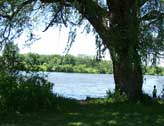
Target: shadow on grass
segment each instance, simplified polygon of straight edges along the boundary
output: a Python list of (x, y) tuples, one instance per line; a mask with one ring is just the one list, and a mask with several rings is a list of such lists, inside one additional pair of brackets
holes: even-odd
[(68, 100), (63, 103), (58, 104), (58, 110), (43, 111), (41, 112), (31, 114), (27, 114), (23, 115), (19, 114), (17, 117), (13, 117), (9, 119), (4, 121), (0, 125), (1, 126), (138, 126), (136, 125), (145, 126), (163, 126), (164, 124), (164, 105), (159, 104), (155, 103), (146, 104), (138, 103), (100, 103), (91, 103), (84, 101), (83, 102), (71, 101)]

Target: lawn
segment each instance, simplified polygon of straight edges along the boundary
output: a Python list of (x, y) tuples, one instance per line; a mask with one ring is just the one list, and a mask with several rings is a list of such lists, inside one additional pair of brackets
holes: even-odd
[(84, 101), (69, 101), (65, 102), (61, 102), (58, 106), (58, 110), (54, 109), (48, 111), (44, 111), (27, 114), (8, 115), (6, 115), (6, 117), (1, 118), (0, 126), (164, 126), (164, 106), (163, 104), (153, 103), (154, 102), (146, 103), (127, 103), (129, 102), (123, 103), (100, 103)]

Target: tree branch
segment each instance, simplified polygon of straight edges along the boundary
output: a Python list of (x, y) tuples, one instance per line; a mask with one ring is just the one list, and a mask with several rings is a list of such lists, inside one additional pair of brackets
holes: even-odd
[(10, 20), (11, 17), (8, 15), (6, 15), (0, 14), (0, 17), (5, 18)]
[[(98, 34), (99, 34), (101, 38), (106, 38), (106, 40), (108, 40), (107, 38), (107, 34), (108, 32), (107, 27), (104, 26), (104, 24), (103, 20), (106, 16), (107, 18), (108, 12), (106, 8), (104, 8), (100, 7), (97, 3), (96, 1), (90, 0), (76, 0), (76, 3), (77, 1), (79, 5), (73, 4), (71, 5), (74, 6), (79, 12), (80, 13), (81, 13), (83, 17), (87, 19), (95, 29)], [(66, 0), (71, 3), (75, 2), (75, 0)], [(103, 44), (106, 45), (105, 41), (103, 39)]]
[[(105, 39), (104, 41), (103, 39), (103, 43), (106, 47), (107, 45), (106, 41), (109, 40), (109, 36), (108, 35), (109, 29), (106, 29), (108, 28), (104, 26), (104, 21), (103, 21), (106, 16), (107, 18), (108, 12), (106, 9), (100, 7), (97, 3), (92, 1), (93, 0), (87, 0), (86, 4), (88, 4), (85, 7), (85, 9), (86, 13), (85, 11), (84, 16), (91, 24), (95, 29), (96, 31), (100, 36), (100, 37)], [(80, 13), (82, 13), (81, 11)]]
[[(96, 2), (97, 1), (89, 0), (67, 0), (67, 4), (68, 4), (77, 9), (79, 12), (80, 13), (87, 19), (88, 19), (88, 20), (95, 29), (100, 35), (105, 35), (104, 31), (105, 32), (107, 33), (107, 30), (105, 26), (104, 28), (103, 19), (103, 18), (107, 16), (108, 15), (108, 11), (104, 8), (100, 7)], [(56, 14), (55, 14), (53, 19), (52, 19), (47, 27), (46, 27), (44, 31), (46, 31), (52, 24), (56, 17), (58, 12), (60, 11), (58, 10)], [(60, 2), (64, 0), (54, 0), (54, 2), (58, 2), (62, 3), (63, 2)], [(76, 4), (74, 4), (74, 2), (78, 3), (78, 5)], [(65, 7), (69, 7), (71, 6), (67, 6)], [(83, 8), (80, 7), (84, 6), (83, 7)], [(47, 0), (43, 0), (45, 1)], [(61, 6), (63, 6), (62, 4)]]
[(141, 7), (147, 2), (150, 0), (138, 0), (139, 2), (138, 1), (138, 6)]
[(20, 12), (22, 8), (27, 5), (33, 3), (31, 2), (36, 2), (38, 0), (28, 0), (20, 4), (17, 8), (15, 12), (13, 12), (11, 16), (2, 14), (0, 12), (0, 17), (5, 18), (9, 20), (12, 20), (13, 19), (15, 15), (19, 13), (19, 10)]
[(63, 9), (61, 7), (54, 15), (52, 19), (48, 25), (43, 31), (44, 32), (48, 30), (50, 26), (52, 26), (54, 22), (57, 17), (58, 13)]
[(161, 18), (164, 18), (164, 13), (161, 12), (156, 10), (153, 10), (151, 11), (147, 14), (142, 17), (141, 20), (151, 20), (159, 18), (157, 19)]
[(20, 12), (23, 7), (37, 1), (38, 0), (28, 0), (20, 4), (17, 8), (15, 12), (14, 11), (11, 17), (12, 20), (19, 12)]

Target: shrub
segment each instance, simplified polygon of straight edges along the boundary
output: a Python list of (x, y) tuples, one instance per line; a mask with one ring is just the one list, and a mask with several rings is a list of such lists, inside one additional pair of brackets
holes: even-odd
[[(53, 84), (49, 82), (42, 76), (34, 74), (30, 74), (26, 75), (25, 74), (21, 75), (19, 70), (20, 66), (25, 63), (20, 61), (20, 57), (18, 55), (18, 47), (12, 43), (8, 43), (5, 47), (3, 51), (2, 56), (0, 59), (0, 88), (0, 112), (4, 113), (5, 112), (13, 112), (20, 111), (18, 112), (33, 111), (37, 111), (42, 109), (46, 109), (52, 106), (52, 102), (56, 101), (57, 100), (53, 100), (54, 96), (51, 90), (52, 90)], [(38, 71), (39, 69), (39, 63), (37, 60), (38, 55), (34, 56), (32, 54), (32, 58), (28, 61), (30, 61), (29, 64), (25, 64), (28, 71), (30, 70), (34, 70)], [(44, 64), (44, 69), (46, 69), (46, 64)]]
[(105, 93), (107, 93), (107, 98), (112, 99), (109, 101), (114, 102), (124, 102), (128, 100), (128, 98), (126, 94), (125, 93), (118, 90), (114, 92), (112, 92), (109, 90)]
[(54, 96), (51, 90), (52, 90), (53, 84), (49, 82), (42, 77), (36, 76), (38, 75), (26, 76), (22, 76), (20, 75), (16, 77), (12, 77), (7, 75), (1, 75), (0, 78), (0, 108), (2, 108), (4, 112), (5, 111), (15, 112), (17, 111), (21, 112), (32, 111), (37, 111), (42, 109), (46, 109), (52, 106), (53, 103), (52, 103)]

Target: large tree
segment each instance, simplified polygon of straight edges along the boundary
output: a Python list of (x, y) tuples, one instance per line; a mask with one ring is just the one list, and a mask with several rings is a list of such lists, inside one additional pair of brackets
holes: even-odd
[[(164, 50), (164, 11), (163, 0), (1, 0), (0, 5), (0, 29), (1, 31), (0, 36), (1, 44), (15, 38), (20, 36), (24, 29), (29, 32), (29, 40), (33, 40), (35, 36), (32, 32), (35, 23), (39, 19), (38, 25), (40, 22), (44, 22), (46, 26), (44, 30), (45, 31), (50, 27), (56, 25), (64, 24), (66, 27), (70, 25), (71, 29), (69, 36), (69, 42), (70, 47), (76, 35), (76, 31), (74, 28), (75, 26), (84, 25), (86, 30), (90, 31), (91, 26), (93, 27), (93, 31), (96, 37), (96, 43), (99, 50), (103, 50), (105, 48), (109, 49), (113, 63), (113, 67), (115, 84), (115, 89), (125, 93), (132, 98), (141, 96), (142, 92), (142, 85), (143, 81), (142, 70), (142, 63), (148, 59), (150, 59), (154, 62), (156, 58), (161, 56)], [(98, 50), (99, 54), (101, 54)]]

